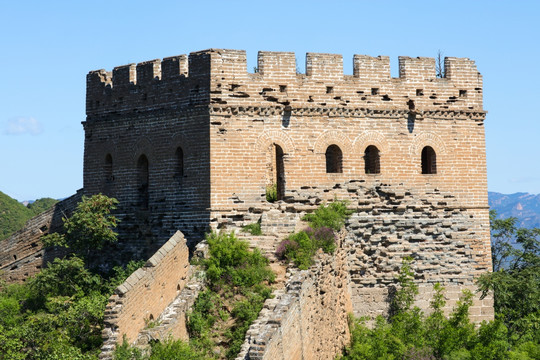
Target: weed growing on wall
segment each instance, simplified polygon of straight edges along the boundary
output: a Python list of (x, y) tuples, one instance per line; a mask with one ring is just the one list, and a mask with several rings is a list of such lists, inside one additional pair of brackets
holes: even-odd
[(271, 203), (277, 201), (277, 184), (266, 185), (266, 192), (265, 190), (266, 200)]
[(344, 201), (335, 201), (328, 205), (321, 205), (316, 211), (311, 214), (307, 214), (304, 218), (311, 226), (302, 231), (293, 234), (288, 237), (279, 244), (276, 250), (276, 256), (281, 259), (285, 259), (292, 262), (299, 268), (304, 270), (310, 267), (313, 263), (314, 256), (318, 249), (322, 249), (326, 253), (333, 253), (336, 247), (336, 236), (335, 231), (339, 231), (343, 226), (347, 218), (351, 213), (347, 208), (347, 203)]

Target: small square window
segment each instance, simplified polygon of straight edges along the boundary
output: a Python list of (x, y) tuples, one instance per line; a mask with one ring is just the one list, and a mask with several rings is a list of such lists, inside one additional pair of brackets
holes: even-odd
[(327, 86), (326, 89), (326, 93), (329, 94), (333, 93), (334, 88), (330, 86)]
[(466, 97), (467, 95), (467, 90), (459, 90), (459, 97)]
[(371, 95), (378, 95), (379, 93), (379, 88), (371, 88)]
[(416, 89), (416, 96), (423, 96), (424, 94), (423, 89)]
[(286, 92), (287, 90), (287, 86), (285, 85), (280, 85), (279, 88), (280, 92)]

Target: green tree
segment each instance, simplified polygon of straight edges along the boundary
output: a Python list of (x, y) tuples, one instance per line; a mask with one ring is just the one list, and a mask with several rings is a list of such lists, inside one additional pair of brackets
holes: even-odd
[[(514, 341), (531, 341), (540, 342), (540, 228), (529, 229), (516, 228), (516, 218), (496, 219), (496, 214), (493, 210), (490, 215), (492, 234), (492, 250), (493, 272), (480, 276), (479, 283), (483, 298), (490, 293), (493, 293), (495, 310), (507, 327)], [(511, 245), (514, 240), (517, 246)]]
[(76, 210), (70, 218), (64, 219), (64, 234), (53, 233), (43, 237), (42, 239), (45, 246), (60, 246), (69, 248), (78, 254), (86, 258), (94, 250), (101, 250), (106, 243), (113, 243), (117, 241), (117, 234), (113, 229), (117, 224), (117, 219), (111, 213), (119, 202), (115, 199), (100, 194), (89, 197), (83, 196), (82, 200), (78, 205)]

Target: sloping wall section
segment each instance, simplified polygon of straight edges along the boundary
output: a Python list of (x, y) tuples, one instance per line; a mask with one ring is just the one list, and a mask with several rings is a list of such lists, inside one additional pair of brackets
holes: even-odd
[(37, 274), (46, 263), (53, 260), (60, 253), (52, 249), (45, 250), (40, 239), (43, 235), (61, 230), (63, 226), (62, 218), (68, 217), (75, 209), (82, 196), (82, 189), (75, 194), (57, 203), (44, 212), (28, 220), (24, 227), (5, 240), (1, 242), (0, 261), (0, 277), (8, 282), (23, 282), (29, 277)]

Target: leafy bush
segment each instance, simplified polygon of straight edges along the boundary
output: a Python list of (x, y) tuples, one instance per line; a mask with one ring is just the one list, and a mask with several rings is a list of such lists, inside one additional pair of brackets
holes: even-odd
[(336, 235), (332, 228), (323, 226), (315, 229), (311, 228), (308, 228), (304, 230), (312, 240), (316, 248), (320, 248), (326, 253), (334, 253), (336, 246)]
[(268, 267), (268, 260), (262, 255), (258, 249), (251, 251), (247, 242), (237, 239), (234, 233), (217, 233), (213, 232), (206, 237), (209, 247), (210, 258), (204, 262), (207, 277), (209, 284), (214, 290), (218, 290), (221, 286), (228, 285), (243, 287), (251, 287), (262, 282), (267, 281), (272, 282), (274, 279), (274, 274)]
[(306, 231), (301, 231), (291, 235), (285, 240), (278, 245), (278, 252), (281, 248), (285, 247), (284, 258), (293, 262), (300, 269), (304, 270), (310, 267), (313, 263), (312, 259), (317, 249), (315, 241), (311, 239)]
[(245, 334), (251, 324), (257, 317), (263, 306), (264, 301), (271, 296), (271, 288), (267, 285), (274, 281), (275, 276), (268, 266), (268, 261), (257, 249), (250, 251), (247, 242), (237, 239), (234, 233), (212, 233), (207, 236), (210, 258), (201, 262), (205, 270), (209, 288), (200, 294), (188, 316), (187, 328), (190, 334), (190, 346), (199, 353), (203, 352), (208, 356), (213, 356), (214, 350), (222, 348), (221, 352), (228, 359), (235, 358), (244, 340)]

